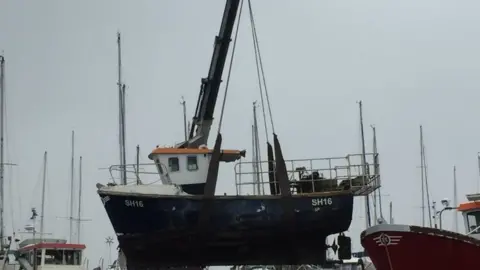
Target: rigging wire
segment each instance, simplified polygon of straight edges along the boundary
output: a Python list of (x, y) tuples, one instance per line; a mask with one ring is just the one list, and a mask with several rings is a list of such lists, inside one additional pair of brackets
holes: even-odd
[[(255, 38), (255, 30), (254, 25), (252, 21), (253, 18), (250, 12), (250, 21), (252, 34), (252, 38), (254, 49), (254, 51), (256, 66), (258, 81), (259, 88), (261, 101), (261, 105), (263, 118), (263, 122), (265, 131), (266, 141), (268, 144), (269, 140), (267, 123), (267, 119), (265, 109), (265, 105), (263, 91), (263, 87), (261, 77), (262, 79), (258, 56), (259, 53), (257, 49), (257, 44)], [(251, 8), (250, 4), (248, 8)]]
[(263, 87), (267, 103), (269, 114), (269, 116), (272, 128), (273, 133), (275, 133), (275, 131), (272, 112), (271, 108), (271, 104), (269, 98), (269, 96), (266, 84), (266, 80), (263, 65), (258, 38), (256, 27), (254, 19), (253, 10), (251, 3), (251, 0), (248, 0), (249, 12), (251, 23), (252, 30), (253, 34), (254, 44), (255, 50), (258, 51), (258, 64), (259, 64), (262, 75)]
[(220, 133), (222, 125), (224, 113), (226, 102), (228, 91), (229, 85), (232, 69), (235, 52), (238, 36), (241, 17), (243, 5), (243, 0), (241, 0), (240, 7), (237, 24), (236, 27), (234, 41), (233, 45), (232, 50), (227, 77), (225, 88), (225, 94), (223, 99), (220, 117), (218, 129), (218, 133)]

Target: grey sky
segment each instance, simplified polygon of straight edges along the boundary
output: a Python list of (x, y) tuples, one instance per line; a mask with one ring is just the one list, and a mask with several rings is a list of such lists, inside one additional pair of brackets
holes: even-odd
[[(394, 217), (400, 223), (421, 223), (418, 125), (423, 123), (432, 198), (452, 197), (452, 165), (457, 164), (459, 198), (476, 189), (478, 180), (476, 154), (480, 147), (480, 128), (476, 126), (479, 99), (480, 71), (478, 1), (414, 0), (392, 1), (377, 0), (363, 1), (282, 1), (265, 0), (253, 2), (265, 70), (273, 108), (275, 126), (287, 158), (340, 156), (360, 151), (357, 100), (363, 99), (368, 146), (371, 150), (369, 124), (376, 124), (383, 182), (384, 203), (394, 200)], [(140, 144), (143, 161), (155, 145), (170, 145), (183, 139), (180, 96), (185, 96), (190, 119), (196, 102), (201, 77), (206, 76), (211, 56), (214, 37), (218, 32), (224, 1), (34, 1), (2, 0), (0, 4), (0, 47), (7, 59), (8, 160), (20, 164), (8, 172), (7, 179), (15, 193), (7, 206), (8, 230), (12, 228), (10, 210), (14, 210), (14, 224), (19, 230), (26, 222), (31, 205), (40, 207), (40, 185), (43, 151), (49, 150), (49, 177), (47, 230), (60, 237), (67, 234), (68, 222), (54, 217), (67, 215), (71, 130), (75, 129), (77, 136), (77, 155), (84, 155), (84, 216), (93, 220), (83, 225), (83, 240), (87, 245), (91, 266), (108, 253), (103, 239), (114, 234), (96, 192), (95, 182), (107, 182), (108, 173), (97, 169), (118, 162), (117, 139), (116, 32), (121, 30), (123, 42), (124, 78), (127, 87), (127, 133), (128, 159), (133, 163), (136, 144)], [(244, 15), (223, 127), (224, 147), (250, 149), (251, 102), (259, 99), (249, 24)], [(363, 203), (357, 203), (351, 233), (355, 247), (359, 248), (358, 234), (364, 226)], [(234, 192), (232, 166), (222, 168), (218, 192)], [(451, 214), (446, 214), (444, 224), (452, 228)]]

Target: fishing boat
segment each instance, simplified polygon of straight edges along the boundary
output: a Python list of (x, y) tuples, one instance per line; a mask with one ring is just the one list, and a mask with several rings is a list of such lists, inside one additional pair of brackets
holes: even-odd
[[(273, 146), (267, 141), (268, 161), (263, 162), (270, 194), (247, 195), (238, 193), (234, 195), (215, 195), (219, 167), (221, 162), (238, 162), (235, 166), (235, 181), (238, 186), (246, 184), (239, 178), (246, 173), (240, 169), (246, 150), (221, 150), (222, 136), (219, 131), (213, 148), (207, 148), (207, 144), (220, 84), (240, 0), (227, 0), (219, 33), (216, 39), (208, 77), (202, 80), (202, 85), (189, 136), (185, 141), (171, 147), (156, 147), (149, 155), (161, 184), (142, 184), (139, 174), (146, 171), (139, 168), (141, 164), (112, 166), (110, 171), (121, 170), (121, 183), (97, 184), (98, 193), (118, 238), (119, 246), (128, 269), (160, 269), (164, 267), (198, 267), (218, 265), (282, 265), (323, 264), (326, 259), (326, 250), (331, 248), (338, 252), (341, 259), (349, 259), (351, 255), (351, 240), (342, 233), (348, 229), (352, 220), (353, 196), (371, 193), (380, 184), (378, 175), (368, 173), (378, 167), (378, 155), (371, 155), (370, 164), (365, 163), (365, 155), (349, 155), (337, 158), (290, 160), (285, 161), (277, 134), (273, 133)], [(340, 233), (337, 242), (331, 245), (325, 245), (327, 236)], [(135, 172), (136, 184), (127, 184), (125, 173)]]
[(71, 244), (66, 242), (68, 241), (63, 239), (45, 238), (42, 239), (38, 238), (30, 238), (32, 239), (27, 239), (19, 243), (19, 249), (15, 252), (16, 259), (23, 268), (27, 270), (36, 269), (40, 270), (43, 269), (57, 269), (86, 270), (87, 268), (82, 264), (83, 256), (83, 252), (86, 247), (82, 244)]
[[(463, 234), (435, 227), (434, 228), (420, 226), (393, 224), (384, 224), (372, 227), (361, 233), (361, 241), (371, 259), (378, 270), (405, 269), (417, 270), (432, 269), (480, 269), (480, 261), (476, 260), (475, 257), (480, 251), (480, 194), (470, 194), (466, 196), (468, 201), (459, 205), (458, 207), (445, 207), (438, 213), (442, 213), (444, 209), (449, 210), (456, 210), (462, 213), (465, 227), (465, 233)], [(441, 224), (441, 215), (439, 218)]]

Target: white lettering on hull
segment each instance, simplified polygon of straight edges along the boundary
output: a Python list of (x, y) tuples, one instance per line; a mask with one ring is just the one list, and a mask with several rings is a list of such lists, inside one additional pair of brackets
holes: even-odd
[(125, 206), (130, 207), (135, 207), (139, 208), (140, 206), (140, 208), (144, 207), (144, 205), (143, 201), (135, 200), (125, 200)]

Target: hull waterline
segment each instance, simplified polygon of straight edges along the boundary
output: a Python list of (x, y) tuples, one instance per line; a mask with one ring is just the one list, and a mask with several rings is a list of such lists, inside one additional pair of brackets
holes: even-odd
[(382, 224), (370, 228), (361, 233), (361, 241), (369, 256), (373, 262), (377, 270), (400, 270), (404, 269), (413, 270), (445, 270), (480, 269), (480, 262), (476, 257), (480, 252), (480, 240), (464, 235), (448, 231), (430, 228), (415, 226)]
[(348, 230), (352, 219), (353, 201), (353, 194), (338, 194), (330, 196), (314, 194), (295, 196), (290, 200), (295, 212), (294, 223), (284, 221), (283, 201), (277, 196), (217, 196), (212, 202), (212, 213), (207, 230), (200, 230), (198, 226), (198, 218), (205, 200), (200, 196), (133, 196), (103, 193), (99, 192), (101, 198), (119, 241), (120, 247), (124, 253), (129, 269), (136, 269), (166, 266), (233, 265), (274, 264), (278, 265), (305, 264), (322, 264), (325, 260), (325, 239), (329, 235)]

